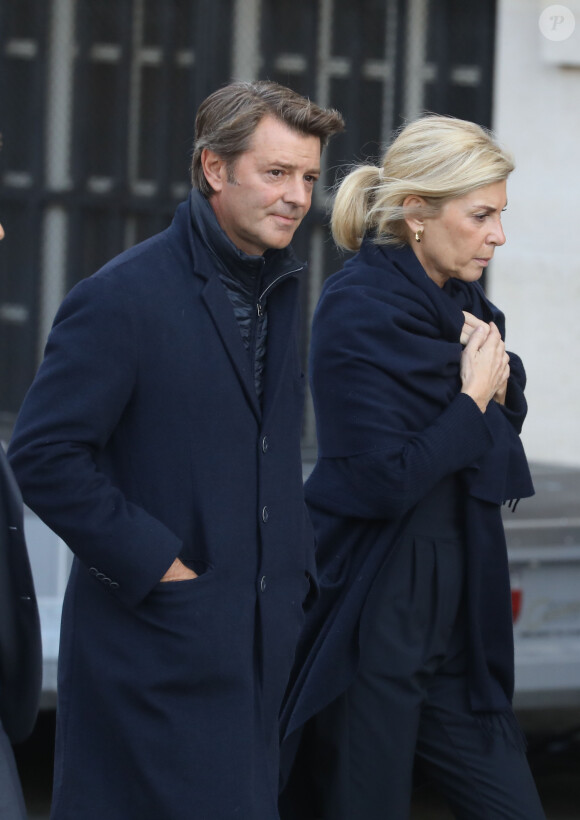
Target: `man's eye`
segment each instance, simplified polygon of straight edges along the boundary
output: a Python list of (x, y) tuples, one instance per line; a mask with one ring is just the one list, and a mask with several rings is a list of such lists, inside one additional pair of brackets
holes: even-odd
[(318, 181), (318, 177), (311, 175), (306, 175), (304, 178), (306, 182), (310, 184), (314, 184)]
[(278, 177), (282, 175), (283, 174), (282, 170), (278, 169), (271, 169), (270, 172), (271, 175), (275, 177)]

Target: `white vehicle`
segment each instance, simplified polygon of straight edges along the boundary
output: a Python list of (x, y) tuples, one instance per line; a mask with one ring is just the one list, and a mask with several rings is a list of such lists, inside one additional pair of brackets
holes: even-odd
[(41, 708), (54, 708), (56, 704), (57, 668), (61, 612), (64, 593), (72, 560), (72, 554), (64, 542), (59, 538), (35, 515), (25, 507), (24, 526), (26, 539), (33, 573), (41, 623), (43, 652), (43, 675)]
[(512, 587), (512, 606), (514, 622), (516, 689), (514, 703), (524, 726), (539, 731), (556, 731), (580, 723), (580, 469), (540, 467), (536, 465), (532, 471), (537, 495), (522, 501), (514, 515), (507, 508), (504, 513)]

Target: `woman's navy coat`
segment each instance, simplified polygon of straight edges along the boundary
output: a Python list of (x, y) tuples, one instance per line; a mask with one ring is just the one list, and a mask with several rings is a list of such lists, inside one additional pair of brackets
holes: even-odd
[(470, 659), (469, 684), (472, 710), (480, 714), (509, 715), (513, 686), (513, 647), (507, 554), (500, 511), (503, 501), (532, 495), (533, 487), (519, 435), (527, 411), (524, 368), (519, 358), (510, 352), (510, 376), (505, 407), (491, 401), (483, 415), (470, 397), (460, 392), (460, 336), (466, 310), (504, 330), (504, 315), (487, 300), (479, 284), (452, 280), (441, 289), (426, 275), (411, 248), (380, 247), (367, 238), (359, 251), (339, 272), (327, 280), (314, 318), (311, 351), (311, 373), (319, 446), (318, 461), (305, 489), (317, 539), (319, 598), (309, 615), (299, 652), (300, 663), (283, 712), (284, 780), (303, 724), (346, 691), (357, 671), (359, 636), (365, 634), (365, 602), (375, 579), (394, 548), (413, 508), (444, 476), (459, 474), (463, 487), (467, 566), (467, 602)]
[[(169, 229), (121, 255), (70, 292), (57, 315), (40, 371), (22, 407), (9, 452), (27, 502), (76, 553), (64, 605), (59, 667), (59, 713), (53, 817), (63, 820), (186, 820), (272, 820), (276, 817), (277, 715), (293, 658), (311, 566), (311, 535), (303, 500), (300, 442), (303, 384), (298, 346), (298, 280), (291, 275), (268, 295), (269, 333), (261, 409), (256, 397), (251, 364), (226, 293), (209, 256), (191, 226), (188, 204), (183, 204)], [(189, 582), (157, 583), (177, 555), (202, 576)]]

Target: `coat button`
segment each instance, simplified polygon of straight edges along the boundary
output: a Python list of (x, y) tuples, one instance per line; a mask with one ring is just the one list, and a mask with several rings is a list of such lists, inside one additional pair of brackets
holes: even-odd
[(261, 592), (265, 592), (267, 584), (267, 581), (266, 576), (262, 576), (260, 580), (260, 588)]
[(261, 444), (263, 454), (267, 452), (269, 447), (269, 441), (267, 436), (263, 436)]
[(115, 590), (119, 588), (119, 586), (118, 582), (112, 581), (111, 580), (110, 587), (111, 590)]
[(264, 506), (262, 510), (262, 519), (265, 524), (268, 521), (269, 517), (269, 510), (267, 506)]
[(89, 574), (91, 574), (93, 576), (97, 576), (98, 574), (98, 569), (94, 567), (91, 567), (89, 570)]

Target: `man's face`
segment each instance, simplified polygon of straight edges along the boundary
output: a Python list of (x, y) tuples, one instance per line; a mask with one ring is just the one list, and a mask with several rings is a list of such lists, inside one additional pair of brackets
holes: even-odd
[(214, 192), (210, 200), (220, 226), (233, 243), (241, 250), (250, 255), (261, 255), (269, 248), (284, 248), (290, 243), (295, 232), (310, 207), (314, 185), (320, 174), (321, 145), (318, 137), (299, 133), (273, 117), (266, 116), (256, 128), (247, 151), (241, 154), (229, 170), (225, 161), (208, 149), (203, 152), (202, 161), (206, 177)]

